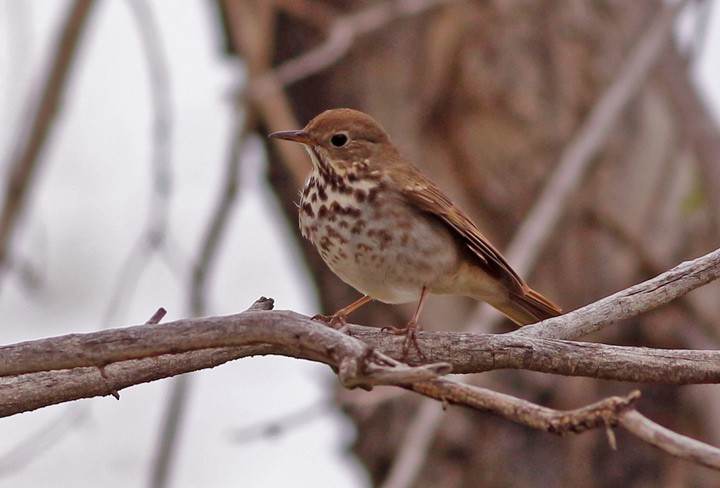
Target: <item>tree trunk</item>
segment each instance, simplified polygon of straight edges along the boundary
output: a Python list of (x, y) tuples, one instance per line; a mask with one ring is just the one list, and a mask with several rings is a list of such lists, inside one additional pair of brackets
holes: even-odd
[[(562, 152), (663, 4), (656, 1), (569, 0), (553, 2), (480, 1), (448, 3), (416, 16), (395, 21), (369, 35), (356, 39), (350, 52), (332, 67), (286, 88), (302, 125), (324, 109), (347, 106), (365, 111), (380, 121), (403, 152), (473, 217), (487, 237), (504, 250), (553, 171)], [(696, 116), (676, 94), (689, 87), (681, 56), (669, 46), (659, 67), (624, 112), (577, 191), (528, 282), (570, 311), (712, 248), (716, 240), (717, 207), (708, 204), (717, 191), (707, 173), (713, 155), (701, 154), (686, 118)], [(450, 407), (414, 486), (714, 486), (717, 480), (706, 470), (670, 457), (619, 432), (615, 452), (602, 431), (562, 438), (522, 428), (491, 416)], [(717, 407), (702, 394), (680, 388), (628, 384), (509, 371), (480, 375), (477, 383), (555, 408), (573, 408), (612, 394), (640, 388), (643, 395), (639, 408), (646, 415), (670, 428), (718, 445)], [(717, 347), (717, 332), (708, 321), (720, 315), (709, 290), (693, 298), (617, 326), (594, 340), (657, 347)], [(420, 399), (407, 394), (384, 400), (381, 392), (338, 392), (349, 406), (358, 395), (375, 395), (375, 404), (346, 408), (359, 432), (352, 449), (367, 468), (375, 485), (384, 482)], [(297, 233), (326, 312), (332, 312), (360, 296), (333, 275)], [(323, 41), (323, 35), (292, 16), (280, 15), (276, 39), (277, 62), (294, 57)], [(425, 327), (463, 327), (474, 302), (452, 297), (434, 297), (420, 319)], [(352, 315), (353, 321), (370, 325), (402, 325), (411, 307), (372, 304)], [(297, 228), (294, 200), (299, 189), (289, 186), (285, 168), (276, 158), (271, 162), (270, 179), (292, 228)], [(370, 4), (337, 2), (349, 13)], [(497, 332), (512, 328), (507, 322)]]

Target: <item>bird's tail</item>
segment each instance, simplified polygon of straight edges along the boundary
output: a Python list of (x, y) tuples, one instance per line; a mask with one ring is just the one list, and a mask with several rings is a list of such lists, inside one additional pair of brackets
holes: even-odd
[(491, 304), (518, 325), (526, 325), (560, 315), (562, 313), (562, 309), (544, 296), (532, 289), (527, 289), (523, 295), (510, 293), (507, 300), (500, 303), (493, 303)]

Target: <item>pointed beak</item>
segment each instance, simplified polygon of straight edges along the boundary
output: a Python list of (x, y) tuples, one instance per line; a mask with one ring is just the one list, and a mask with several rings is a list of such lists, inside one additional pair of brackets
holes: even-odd
[(305, 144), (311, 144), (312, 140), (309, 134), (302, 130), (295, 130), (291, 131), (284, 131), (271, 133), (268, 137), (302, 143)]

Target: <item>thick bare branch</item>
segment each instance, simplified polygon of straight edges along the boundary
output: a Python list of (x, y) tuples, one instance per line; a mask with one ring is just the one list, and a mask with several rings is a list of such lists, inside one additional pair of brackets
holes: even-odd
[(720, 277), (720, 248), (694, 260), (682, 263), (669, 271), (649, 280), (616, 293), (582, 308), (555, 318), (524, 327), (510, 334), (518, 336), (569, 339), (578, 338), (622, 320), (661, 306), (691, 291)]
[[(272, 312), (272, 300), (260, 299), (248, 312), (226, 317), (214, 317), (163, 324), (153, 324), (33, 341), (0, 348), (0, 370), (5, 376), (0, 381), (0, 415), (7, 415), (77, 398), (111, 394), (126, 386), (204, 367), (211, 367), (236, 357), (263, 354), (282, 354), (326, 363), (335, 368), (343, 386), (369, 388), (375, 385), (396, 385), (448, 404), (454, 404), (493, 413), (526, 426), (555, 433), (581, 432), (588, 429), (622, 426), (671, 454), (710, 466), (720, 467), (720, 450), (669, 432), (638, 415), (625, 416), (639, 395), (635, 392), (625, 397), (612, 397), (574, 411), (556, 411), (507, 395), (441, 378), (452, 368), (443, 362), (414, 367), (403, 364), (358, 339), (292, 312)], [(547, 350), (534, 358), (532, 350), (536, 346), (608, 348), (617, 352), (638, 353), (636, 363), (643, 365), (648, 360), (667, 361), (660, 365), (668, 375), (698, 366), (691, 359), (697, 353), (701, 364), (720, 364), (715, 352), (664, 351), (654, 354), (639, 349), (548, 341), (530, 338), (454, 334), (464, 342), (478, 339), (506, 341), (521, 346), (516, 350), (491, 347), (484, 355), (488, 368), (513, 364), (502, 359), (511, 357), (520, 362), (547, 361), (568, 368), (554, 356), (564, 350)], [(441, 351), (452, 356), (456, 337), (449, 343), (450, 333), (421, 334), (421, 344), (431, 355)], [(351, 333), (365, 337), (384, 336), (387, 341), (397, 343), (403, 340), (377, 330), (352, 325)], [(597, 349), (599, 357), (594, 358), (585, 351), (582, 355), (595, 368), (608, 350)], [(720, 371), (709, 372), (717, 381)], [(578, 361), (573, 367), (585, 367)]]
[[(506, 335), (449, 332), (418, 332), (418, 342), (423, 353), (422, 359), (417, 351), (410, 351), (408, 359), (412, 365), (423, 360), (434, 362), (445, 362), (451, 364), (453, 373), (466, 374), (502, 369), (518, 369), (562, 375), (658, 384), (687, 384), (720, 383), (720, 351), (673, 349), (659, 349), (611, 345)], [(350, 333), (375, 349), (394, 358), (403, 358), (403, 338), (392, 338), (375, 329), (359, 326), (349, 326)]]

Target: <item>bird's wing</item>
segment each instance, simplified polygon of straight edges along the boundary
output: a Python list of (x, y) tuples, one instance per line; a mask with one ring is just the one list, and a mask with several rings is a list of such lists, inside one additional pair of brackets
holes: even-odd
[(390, 177), (400, 190), (402, 194), (411, 204), (415, 205), (421, 210), (439, 218), (478, 261), (478, 265), (494, 276), (501, 280), (509, 290), (521, 294), (527, 293), (529, 287), (510, 266), (504, 258), (482, 234), (477, 227), (466, 214), (451, 202), (436, 185), (416, 169), (417, 168), (403, 168), (398, 172), (390, 172)]

